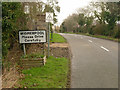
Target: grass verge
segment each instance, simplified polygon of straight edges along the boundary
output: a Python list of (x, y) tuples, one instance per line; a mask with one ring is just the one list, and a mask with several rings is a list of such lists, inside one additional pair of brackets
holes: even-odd
[(29, 88), (66, 88), (67, 81), (67, 77), (69, 68), (68, 69), (69, 65), (68, 67), (69, 63), (68, 63), (69, 61), (65, 58), (57, 58), (50, 56), (47, 60), (47, 61), (46, 65), (42, 67), (32, 68), (27, 70), (23, 70), (22, 72), (25, 76), (25, 78), (21, 79), (19, 82), (19, 87), (24, 88), (24, 87)]
[[(67, 42), (64, 37), (63, 37), (60, 35), (56, 33), (53, 33), (53, 38), (50, 42), (62, 43), (66, 43)], [(50, 35), (50, 40), (51, 38), (51, 33)]]
[(93, 37), (98, 38), (109, 40), (117, 42), (120, 42), (120, 40), (118, 38), (114, 38), (109, 36), (97, 35), (93, 35), (86, 33), (78, 33), (68, 32), (66, 33), (73, 34), (77, 34), (89, 36)]

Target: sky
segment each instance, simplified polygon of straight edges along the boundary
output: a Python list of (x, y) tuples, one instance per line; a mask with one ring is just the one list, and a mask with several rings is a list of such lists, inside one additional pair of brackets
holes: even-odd
[(77, 9), (82, 7), (82, 8), (88, 5), (91, 0), (58, 0), (59, 4), (61, 10), (60, 13), (59, 12), (57, 19), (58, 17), (58, 21), (57, 25), (60, 25), (64, 20), (65, 19), (70, 15), (71, 15), (77, 11)]

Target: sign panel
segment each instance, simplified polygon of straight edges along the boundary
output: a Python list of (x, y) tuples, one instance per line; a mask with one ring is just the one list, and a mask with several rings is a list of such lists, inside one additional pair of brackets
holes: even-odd
[(46, 31), (45, 30), (41, 30), (29, 31), (25, 30), (27, 31), (21, 31), (23, 30), (19, 31), (19, 43), (45, 43), (46, 41)]
[(46, 22), (49, 22), (53, 23), (53, 13), (46, 12)]

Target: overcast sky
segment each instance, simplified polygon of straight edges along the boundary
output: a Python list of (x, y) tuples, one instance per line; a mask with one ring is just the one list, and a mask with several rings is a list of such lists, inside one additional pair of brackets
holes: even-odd
[(59, 12), (57, 19), (58, 17), (58, 24), (61, 24), (64, 20), (66, 18), (68, 18), (66, 17), (77, 11), (78, 8), (84, 7), (88, 5), (91, 0), (58, 0), (59, 4), (61, 10), (60, 13)]

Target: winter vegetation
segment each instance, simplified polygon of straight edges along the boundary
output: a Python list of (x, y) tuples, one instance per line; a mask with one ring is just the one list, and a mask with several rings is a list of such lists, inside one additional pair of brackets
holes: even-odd
[[(45, 14), (47, 12), (53, 12), (54, 16), (54, 24), (55, 23), (57, 22), (57, 18), (55, 16), (58, 16), (54, 13), (56, 12), (60, 12), (60, 7), (58, 6), (58, 2), (55, 0), (49, 0), (45, 3), (41, 1), (34, 2), (30, 3), (32, 2), (2, 2), (2, 50), (3, 58), (5, 58), (8, 52), (8, 50), (12, 49), (14, 44), (15, 43), (17, 42), (18, 44), (18, 31), (21, 30), (31, 30), (35, 29), (35, 25), (37, 20), (37, 14)], [(52, 28), (52, 25), (51, 26)]]
[(79, 8), (76, 13), (73, 14), (67, 17), (61, 25), (60, 28), (60, 32), (64, 32), (81, 33), (93, 35), (97, 35), (108, 36), (114, 38), (119, 38), (120, 34), (120, 11), (119, 13), (120, 9), (120, 2), (91, 2), (89, 5), (84, 8)]

